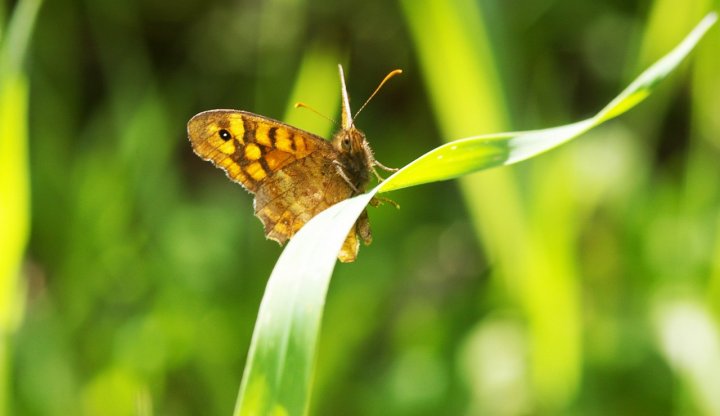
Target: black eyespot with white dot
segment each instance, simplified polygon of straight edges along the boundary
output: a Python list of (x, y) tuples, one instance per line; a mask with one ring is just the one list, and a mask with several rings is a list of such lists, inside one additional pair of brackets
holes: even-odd
[(232, 136), (227, 130), (223, 129), (222, 129), (217, 132), (222, 140), (227, 141), (231, 139), (232, 137)]

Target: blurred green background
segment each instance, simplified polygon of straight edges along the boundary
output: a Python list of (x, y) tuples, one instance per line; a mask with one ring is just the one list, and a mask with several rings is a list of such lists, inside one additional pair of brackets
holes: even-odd
[[(232, 412), (264, 284), (282, 248), (265, 239), (249, 194), (193, 154), (184, 129), (189, 117), (211, 108), (238, 108), (288, 121), (327, 137), (335, 126), (307, 111), (289, 109), (298, 99), (335, 118), (338, 113), (339, 93), (336, 64), (344, 63), (355, 110), (390, 69), (403, 68), (357, 119), (383, 164), (399, 167), (446, 140), (499, 131), (543, 128), (578, 120), (597, 111), (645, 67), (668, 51), (719, 1), (461, 0), (344, 1), (280, 0), (257, 1), (59, 0), (42, 3), (23, 66), (3, 54), (0, 90), (2, 99), (0, 265), (0, 413), (16, 415), (228, 415)], [(381, 207), (370, 211), (375, 239), (354, 264), (337, 266), (325, 312), (311, 413), (322, 415), (524, 415), (528, 414), (637, 415), (720, 415), (720, 30), (714, 27), (679, 72), (639, 108), (564, 147), (520, 165), (387, 194), (403, 208)], [(13, 51), (11, 13), (38, 1), (1, 2), (0, 33), (4, 51)]]

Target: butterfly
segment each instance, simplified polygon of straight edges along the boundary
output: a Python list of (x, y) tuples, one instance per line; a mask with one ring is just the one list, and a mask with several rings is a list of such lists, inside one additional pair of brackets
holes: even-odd
[[(189, 119), (187, 130), (194, 153), (224, 170), (230, 179), (240, 184), (254, 196), (254, 212), (263, 224), (266, 237), (283, 244), (314, 216), (338, 202), (363, 193), (372, 176), (383, 181), (375, 168), (393, 171), (376, 160), (364, 133), (357, 129), (353, 122), (342, 65), (339, 65), (342, 101), (341, 126), (330, 141), (308, 132), (271, 118), (240, 110), (217, 109), (202, 112)], [(338, 255), (340, 262), (353, 262), (357, 257), (361, 239), (366, 246), (372, 242), (372, 235), (367, 212), (365, 209), (348, 234)], [(357, 113), (355, 118), (387, 80), (402, 71), (396, 70), (388, 74)]]

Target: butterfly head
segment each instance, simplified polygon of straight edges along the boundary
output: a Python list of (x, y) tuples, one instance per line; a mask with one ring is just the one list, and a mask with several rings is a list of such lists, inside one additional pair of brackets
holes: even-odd
[(368, 182), (370, 177), (369, 173), (374, 163), (374, 156), (364, 133), (354, 127), (339, 130), (332, 139), (333, 146), (338, 152), (340, 156), (338, 161), (342, 167), (349, 179), (357, 189), (363, 189)]
[(342, 129), (337, 132), (332, 139), (333, 147), (340, 153), (357, 155), (365, 152), (368, 147), (368, 143), (365, 134), (361, 131), (354, 127), (347, 129)]
[(381, 82), (375, 90), (360, 108), (357, 113), (353, 116), (350, 109), (349, 100), (342, 66), (338, 65), (340, 75), (342, 100), (341, 123), (341, 128), (333, 138), (333, 145), (340, 155), (339, 160), (335, 162), (341, 167), (343, 177), (350, 183), (356, 192), (363, 190), (369, 181), (371, 172), (376, 174), (375, 166), (382, 166), (375, 158), (364, 133), (357, 129), (354, 125), (354, 120), (388, 80), (403, 71), (399, 70), (391, 71)]

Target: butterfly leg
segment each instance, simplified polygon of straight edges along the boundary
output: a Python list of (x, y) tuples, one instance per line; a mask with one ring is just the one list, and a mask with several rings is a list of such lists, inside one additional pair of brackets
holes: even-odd
[(355, 193), (355, 194), (359, 194), (360, 192), (354, 184), (353, 184), (345, 173), (342, 164), (338, 161), (336, 160), (332, 162), (335, 164), (338, 175), (342, 177)]
[(376, 178), (378, 182), (379, 183), (380, 183), (384, 181), (384, 178), (381, 176), (379, 174), (375, 168), (374, 165), (371, 169), (372, 172)]
[(365, 246), (371, 244), (372, 240), (372, 235), (367, 210), (363, 210), (363, 211), (357, 221), (355, 227), (358, 235), (362, 240)]
[(385, 203), (387, 203), (394, 206), (395, 208), (400, 209), (400, 205), (395, 201), (391, 199), (388, 198), (375, 196), (371, 200), (369, 204), (374, 207), (377, 207)]
[(390, 172), (395, 172), (399, 170), (400, 169), (394, 168), (390, 168), (382, 164), (376, 160), (373, 160), (371, 169), (374, 175), (378, 181), (379, 183), (383, 181), (385, 179), (380, 176), (375, 168), (376, 166), (379, 167), (384, 170)]
[(378, 161), (376, 160), (375, 159), (373, 163), (375, 167), (376, 166), (377, 166), (386, 171), (391, 172), (395, 172), (399, 170), (398, 168), (391, 168), (384, 165)]

